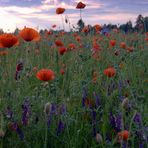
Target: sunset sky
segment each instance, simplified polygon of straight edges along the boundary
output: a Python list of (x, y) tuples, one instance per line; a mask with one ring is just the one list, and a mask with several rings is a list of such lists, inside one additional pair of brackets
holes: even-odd
[[(70, 20), (71, 24), (76, 25), (77, 22), (79, 18), (79, 10), (75, 9), (76, 5), (79, 0), (0, 0), (0, 28), (2, 28), (6, 31), (13, 31), (16, 27), (21, 28), (25, 26), (36, 27), (49, 29), (53, 24), (57, 24), (58, 27), (62, 27), (61, 21), (61, 17), (60, 16), (55, 14), (55, 9), (58, 7), (64, 7), (66, 10), (63, 16), (63, 17), (67, 16)], [(144, 16), (148, 16), (148, 0), (80, 0), (86, 4), (86, 7), (83, 11), (82, 15), (83, 19), (86, 24), (95, 24), (114, 23), (119, 24), (124, 23), (129, 20), (133, 21), (134, 22), (138, 14), (142, 14)]]

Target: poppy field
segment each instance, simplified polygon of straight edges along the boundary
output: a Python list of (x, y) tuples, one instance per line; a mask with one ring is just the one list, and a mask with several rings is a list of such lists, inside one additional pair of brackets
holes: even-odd
[[(52, 26), (51, 30), (47, 30), (43, 32), (38, 32), (35, 28), (26, 27), (18, 32), (12, 33), (1, 33), (0, 36), (0, 147), (3, 148), (87, 148), (146, 148), (148, 140), (148, 60), (148, 33), (135, 32), (125, 33), (118, 29), (113, 29), (109, 32), (101, 33), (101, 25), (96, 24), (93, 31), (89, 31), (89, 29), (86, 25), (81, 32), (74, 32), (56, 31), (56, 25)], [(65, 12), (64, 8), (56, 8), (56, 14), (60, 15)], [(80, 11), (80, 19), (82, 11), (86, 4), (80, 3), (77, 7)]]

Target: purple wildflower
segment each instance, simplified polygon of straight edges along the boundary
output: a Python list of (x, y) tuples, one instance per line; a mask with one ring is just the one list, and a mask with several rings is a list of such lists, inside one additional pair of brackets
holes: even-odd
[(66, 113), (66, 105), (65, 104), (61, 104), (59, 107), (59, 111), (61, 115), (65, 115)]
[(118, 84), (118, 88), (119, 98), (121, 102), (122, 100), (123, 102), (124, 96), (122, 96), (123, 83), (121, 80), (119, 80)]
[(136, 113), (135, 117), (134, 118), (134, 122), (138, 125), (140, 125), (141, 121), (141, 117), (140, 113)]
[(23, 104), (22, 107), (23, 112), (22, 115), (22, 121), (23, 125), (27, 125), (28, 124), (28, 120), (30, 113), (30, 104), (28, 100), (26, 99)]
[(63, 131), (65, 126), (64, 127), (64, 123), (60, 120), (58, 124), (57, 131), (57, 135), (58, 135)]
[(110, 122), (110, 126), (111, 124), (112, 128), (115, 128), (116, 127), (116, 123), (114, 115), (113, 115), (111, 111), (109, 116)]
[(124, 140), (122, 143), (122, 148), (127, 148), (127, 144)]
[(82, 107), (85, 107), (85, 101), (87, 98), (87, 92), (85, 88), (83, 88), (83, 92), (82, 101)]
[(95, 100), (96, 104), (96, 107), (99, 107), (101, 104), (99, 95), (95, 95), (97, 94), (94, 92), (94, 96), (96, 101)]
[(16, 132), (19, 136), (19, 137), (22, 141), (24, 139), (24, 135), (22, 131), (19, 127), (17, 123), (15, 121), (12, 125), (12, 128), (15, 132), (16, 130)]
[(52, 103), (51, 110), (51, 114), (56, 114), (57, 110), (57, 107), (55, 103)]
[(110, 123), (112, 127), (113, 128), (117, 131), (115, 132), (119, 132), (122, 128), (122, 116), (119, 114), (118, 113), (115, 117), (111, 112), (110, 115)]
[(92, 122), (93, 132), (93, 136), (96, 136), (97, 133), (96, 128), (96, 111), (92, 109), (92, 113), (91, 111), (92, 115)]
[(116, 119), (116, 129), (118, 133), (122, 128), (122, 116), (119, 114), (117, 114)]

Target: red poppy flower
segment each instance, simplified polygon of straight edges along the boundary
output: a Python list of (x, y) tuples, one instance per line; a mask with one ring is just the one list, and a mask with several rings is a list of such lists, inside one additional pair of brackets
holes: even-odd
[(53, 26), (52, 24), (52, 28), (56, 28), (56, 27), (55, 23)]
[(63, 46), (63, 44), (60, 40), (56, 40), (55, 42), (56, 46), (60, 46), (58, 47)]
[(116, 73), (116, 72), (115, 68), (111, 67), (108, 68), (104, 70), (104, 75), (108, 76), (109, 77), (114, 77)]
[(80, 36), (77, 36), (76, 39), (79, 43), (81, 40)]
[(95, 42), (93, 42), (93, 50), (92, 48), (93, 53), (96, 52), (100, 51), (101, 50), (100, 45)]
[(62, 55), (68, 50), (64, 47), (60, 47), (59, 49), (59, 53)]
[(52, 31), (48, 31), (47, 34), (48, 35), (52, 35), (54, 33)]
[(89, 29), (86, 25), (82, 30), (82, 32), (86, 32), (85, 33), (89, 32)]
[(86, 6), (84, 3), (80, 2), (79, 2), (76, 7), (78, 9), (84, 9)]
[(65, 8), (62, 8), (60, 7), (56, 9), (56, 14), (59, 14), (57, 15), (62, 14), (65, 12)]
[(13, 35), (8, 33), (9, 34), (4, 34), (0, 35), (0, 48), (10, 48), (14, 46), (19, 44), (18, 38), (17, 37)]
[(126, 48), (127, 52), (133, 52), (133, 47), (128, 47)]
[(100, 25), (96, 24), (95, 26), (94, 24), (94, 27), (96, 31), (96, 32), (100, 31), (102, 27)]
[(120, 45), (121, 48), (125, 49), (126, 47), (126, 46), (125, 42), (121, 42)]
[(23, 30), (21, 30), (20, 34), (19, 34), (21, 38), (22, 38), (26, 41), (28, 42), (33, 41), (39, 41), (40, 40), (40, 36), (38, 32), (35, 30), (34, 29), (25, 27)]
[(76, 48), (75, 44), (71, 43), (68, 45), (68, 49), (71, 50), (76, 49)]
[(144, 39), (146, 40), (144, 41), (147, 41), (148, 43), (148, 37)]
[(110, 44), (113, 48), (116, 44), (116, 41), (115, 40), (111, 40), (110, 43)]
[(41, 69), (41, 70), (37, 72), (36, 76), (39, 80), (44, 81), (50, 81), (54, 79), (55, 77), (55, 76), (54, 72), (50, 69)]
[(64, 75), (65, 74), (65, 70), (63, 69), (60, 70), (61, 75)]
[(119, 141), (123, 140), (127, 141), (129, 137), (129, 131), (125, 130), (123, 131), (122, 131), (118, 133), (118, 137)]

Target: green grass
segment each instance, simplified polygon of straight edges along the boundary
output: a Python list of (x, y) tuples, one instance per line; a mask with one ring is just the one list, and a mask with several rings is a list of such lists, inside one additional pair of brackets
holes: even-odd
[[(42, 38), (40, 42), (36, 43), (31, 43), (21, 42), (19, 46), (9, 49), (9, 54), (6, 56), (0, 57), (0, 105), (2, 122), (0, 124), (2, 129), (5, 133), (4, 137), (0, 139), (1, 147), (8, 148), (12, 147), (37, 148), (45, 147), (58, 148), (81, 148), (86, 147), (91, 148), (106, 147), (104, 148), (115, 147), (113, 148), (120, 147), (120, 144), (115, 141), (117, 133), (114, 133), (109, 121), (109, 113), (111, 110), (114, 114), (118, 113), (122, 113), (122, 121), (124, 124), (123, 130), (126, 126), (131, 133), (128, 142), (129, 146), (135, 148), (139, 146), (139, 138), (134, 132), (139, 129), (132, 119), (136, 111), (142, 115), (142, 124), (141, 129), (148, 126), (147, 110), (148, 102), (147, 100), (148, 96), (148, 77), (148, 49), (147, 51), (148, 46), (144, 40), (145, 36), (144, 34), (139, 34), (135, 37), (133, 33), (124, 36), (123, 33), (116, 33), (112, 32), (110, 39), (102, 35), (97, 35), (97, 38), (102, 38), (102, 40), (97, 42), (101, 47), (100, 55), (101, 59), (98, 61), (92, 58), (90, 49), (92, 48), (93, 35), (88, 35), (80, 34), (82, 40), (83, 48), (79, 48), (79, 44), (70, 33), (60, 37), (66, 47), (70, 43), (75, 43), (77, 47), (77, 51), (66, 52), (62, 57), (58, 52), (57, 47), (51, 48), (55, 40), (54, 34), (46, 38)], [(95, 110), (97, 114), (96, 127), (97, 131), (102, 135), (103, 139), (102, 143), (98, 144), (92, 134), (92, 128), (91, 109), (82, 107), (82, 96), (83, 86), (87, 89), (89, 98), (94, 100), (93, 91), (100, 95), (101, 101), (101, 107)], [(48, 130), (44, 112), (44, 105), (48, 102), (59, 104), (65, 103), (67, 107), (67, 111), (66, 115), (55, 115), (52, 119), (50, 128)], [(119, 96), (118, 86), (115, 88), (109, 96), (107, 93), (108, 86), (113, 83), (117, 84), (121, 80), (130, 80), (130, 85), (123, 86), (122, 93), (122, 97), (126, 93), (128, 93), (128, 98), (132, 106), (130, 111), (123, 110)], [(45, 87), (43, 83), (36, 78), (36, 72), (33, 71), (33, 67), (37, 67), (38, 69), (47, 68), (52, 69), (55, 73), (56, 79), (52, 81)], [(28, 97), (31, 105), (31, 114), (29, 117), (29, 121), (27, 126), (23, 126), (21, 122), (22, 112), (22, 105), (25, 97)], [(13, 121), (17, 122), (24, 135), (24, 139), (22, 142), (17, 133), (9, 128), (9, 123), (12, 123)], [(17, 82), (14, 78), (17, 61), (21, 59), (24, 63), (24, 68), (20, 74), (20, 78)], [(112, 78), (107, 78), (103, 73), (104, 69), (110, 66), (114, 66), (116, 69), (116, 76)], [(66, 124), (63, 132), (57, 136), (56, 131), (58, 122), (60, 119)], [(125, 50), (120, 48), (120, 42), (125, 41), (127, 45), (134, 47), (134, 52), (129, 53)], [(9, 106), (13, 112), (13, 119), (9, 120), (6, 116), (6, 108)], [(97, 72), (97, 84), (92, 83), (92, 74), (94, 70)], [(112, 39), (116, 39), (116, 46), (112, 48), (109, 48), (109, 41)], [(63, 76), (59, 73), (62, 67), (62, 63), (66, 64), (65, 73)], [(112, 136), (110, 144), (106, 140), (106, 134), (108, 133)], [(121, 49), (119, 56), (115, 56), (113, 52), (117, 49)], [(125, 63), (123, 69), (118, 68), (121, 62)], [(37, 47), (41, 52), (36, 56), (35, 52)], [(36, 119), (38, 116), (38, 121), (36, 124)], [(144, 146), (147, 146), (144, 140)], [(142, 49), (138, 48), (142, 45)], [(28, 48), (30, 52), (27, 52)]]

